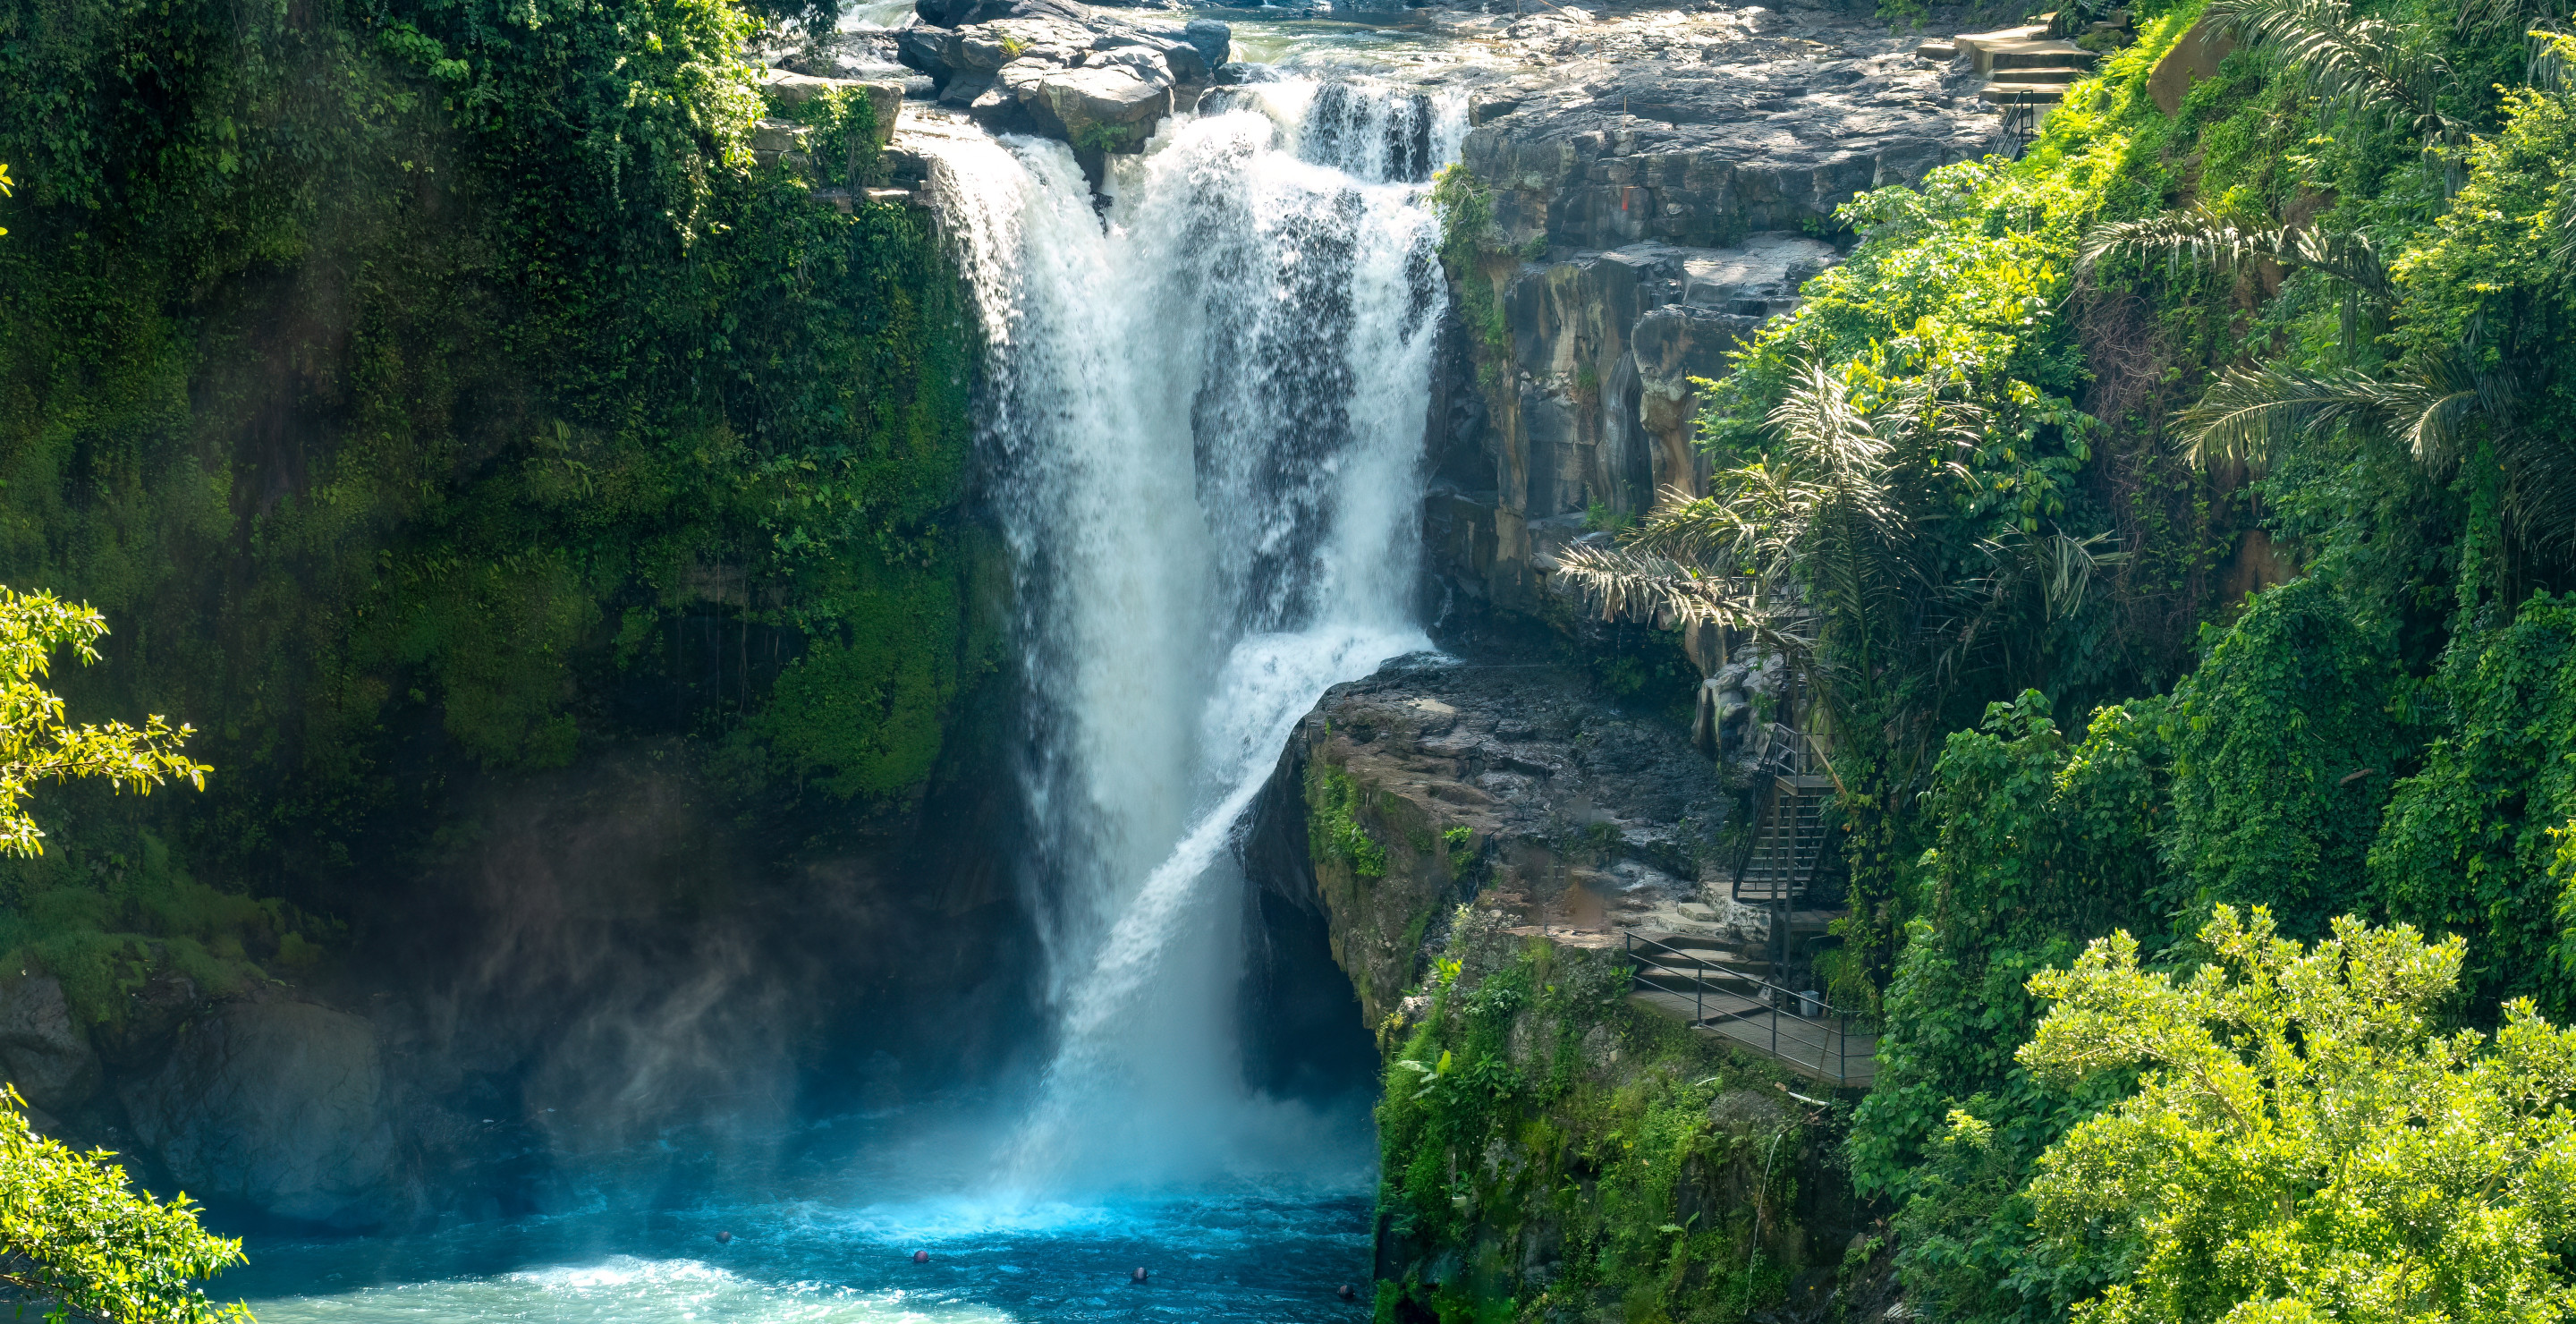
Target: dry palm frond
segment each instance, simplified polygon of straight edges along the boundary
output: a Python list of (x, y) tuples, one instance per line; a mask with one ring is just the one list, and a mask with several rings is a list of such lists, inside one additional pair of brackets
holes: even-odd
[(2129, 560), (2128, 552), (2106, 548), (2114, 536), (2107, 531), (2080, 538), (2055, 529), (2045, 534), (2015, 532), (1978, 544), (1990, 567), (1987, 573), (1955, 584), (1946, 592), (1958, 607), (1932, 660), (1937, 683), (1950, 684), (1974, 655), (2000, 646), (2011, 651), (2009, 637), (1998, 645), (1993, 629), (2016, 619), (2011, 610), (2035, 591), (2044, 620), (2052, 623), (2071, 617), (2083, 608), (2096, 574)]
[(2267, 259), (2288, 268), (2312, 270), (2334, 278), (2382, 307), (2394, 302), (2396, 292), (2376, 246), (2363, 235), (2308, 228), (2243, 227), (2201, 206), (2134, 220), (2100, 224), (2088, 230), (2078, 251), (2077, 272), (2087, 274), (2115, 252), (2166, 257), (2169, 271), (2196, 265), (2229, 274), (2253, 259)]
[(1743, 578), (1709, 573), (1663, 556), (1594, 544), (1575, 544), (1557, 553), (1554, 573), (1579, 590), (1600, 611), (1603, 619), (1626, 619), (1670, 625), (1715, 623), (1741, 628), (1752, 626), (1760, 611)]
[(2457, 31), (2472, 38), (2514, 33), (2528, 33), (2533, 29), (2555, 25), (2569, 17), (2564, 0), (2464, 0), (2455, 21)]
[(2258, 256), (2279, 261), (2289, 246), (2289, 233), (2279, 228), (2243, 228), (2204, 207), (2194, 207), (2134, 220), (2096, 225), (2087, 231), (2079, 249), (2076, 271), (2087, 275), (2114, 252), (2145, 256), (2164, 255), (2170, 272), (2192, 265), (2227, 272)]
[(2356, 370), (2317, 373), (2277, 366), (2231, 369), (2179, 419), (2185, 431), (2187, 457), (2199, 464), (2237, 458), (2259, 467), (2267, 463), (2275, 449), (2298, 435), (2320, 435), (2347, 424), (2373, 426), (2393, 433), (2407, 430), (2439, 402), (2436, 393), (2415, 384), (2382, 382)]

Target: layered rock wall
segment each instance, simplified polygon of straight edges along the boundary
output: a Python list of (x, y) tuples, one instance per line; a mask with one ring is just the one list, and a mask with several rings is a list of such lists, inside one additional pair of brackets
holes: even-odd
[(1723, 376), (1731, 353), (1768, 318), (1794, 308), (1803, 282), (1839, 259), (1849, 242), (1832, 212), (1864, 190), (1917, 182), (1934, 167), (1978, 155), (1990, 147), (1995, 123), (1971, 98), (1973, 75), (1914, 59), (1909, 41), (1811, 12), (1793, 18), (1758, 7), (1699, 15), (1651, 13), (1587, 23), (1553, 16), (1515, 22), (1506, 35), (1529, 67), (1474, 91), (1462, 164), (1490, 199), (1492, 251), (1516, 257), (1452, 276), (1491, 287), (1460, 292), (1463, 307), (1495, 306), (1503, 334), (1464, 326), (1433, 417), (1436, 484), (1426, 516), (1435, 569), (1468, 596), (1512, 611), (1538, 610), (1550, 549), (1652, 507), (1665, 488), (1698, 495), (1707, 473), (1692, 444), (1699, 397), (1692, 380)]
[(1298, 727), (1245, 841), (1248, 870), (1266, 888), (1319, 908), (1384, 1057), (1381, 1188), (1375, 1246), (1381, 1319), (1480, 1318), (1508, 1302), (1518, 1318), (1731, 1317), (1750, 1308), (1802, 1320), (1882, 1313), (1885, 1264), (1869, 1240), (1877, 1228), (1829, 1162), (1838, 1140), (1830, 1111), (1767, 1061), (1736, 1052), (1629, 998), (1620, 937), (1626, 929), (1720, 935), (1762, 922), (1727, 899), (1722, 866), (1738, 795), (1668, 719), (1622, 709), (1565, 669), (1423, 657), (1398, 661), (1368, 679), (1333, 688)]

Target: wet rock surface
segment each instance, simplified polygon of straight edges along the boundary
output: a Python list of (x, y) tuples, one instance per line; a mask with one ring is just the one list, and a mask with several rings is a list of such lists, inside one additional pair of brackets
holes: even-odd
[(0, 1079), (16, 1086), (22, 1096), (36, 1108), (60, 1111), (84, 1103), (100, 1085), (101, 1065), (86, 1036), (72, 1021), (60, 981), (49, 975), (35, 975), (0, 988)]
[(1784, 13), (1758, 6), (1702, 12), (1646, 11), (1593, 19), (1576, 11), (1520, 17), (1491, 41), (1501, 57), (1475, 90), (1463, 162), (1496, 190), (1495, 218), (1510, 245), (1543, 241), (1550, 251), (1609, 249), (1646, 240), (1696, 247), (1725, 247), (1759, 231), (1790, 230), (1826, 219), (1833, 208), (1862, 190), (1913, 181), (1938, 165), (1980, 154), (1991, 144), (1998, 121), (1974, 100), (1975, 74), (1915, 59), (1916, 38), (1832, 12)]
[[(1724, 884), (1712, 888), (1739, 796), (1715, 764), (1670, 717), (1630, 710), (1596, 691), (1579, 672), (1522, 662), (1471, 663), (1417, 654), (1330, 690), (1299, 726), (1246, 840), (1275, 853), (1247, 861), (1255, 878), (1275, 888), (1309, 877), (1332, 922), (1333, 954), (1352, 979), (1371, 1025), (1398, 1009), (1404, 990), (1418, 980), (1422, 951), (1438, 946), (1457, 907), (1473, 902), (1516, 931), (1542, 932), (1569, 946), (1614, 946), (1625, 929), (1722, 932), (1727, 921)], [(1339, 813), (1384, 857), (1377, 871), (1334, 844)]]
[(1692, 443), (1700, 380), (1724, 376), (1731, 354), (1769, 318), (1795, 309), (1800, 286), (1849, 250), (1833, 209), (1866, 190), (1919, 181), (1929, 170), (1991, 151), (2001, 122), (1978, 98), (1974, 61), (1918, 58), (1919, 37), (1858, 13), (1825, 8), (1703, 5), (1694, 8), (1558, 9), (1521, 15), (1431, 11), (1414, 19), (1446, 39), (1400, 56), (1382, 76), (1467, 98), (1462, 164), (1491, 195), (1497, 249), (1523, 259), (1487, 273), (1509, 333), (1500, 355), (1453, 322), (1453, 348), (1436, 383), (1430, 442), (1436, 475), (1425, 518), (1434, 569), (1470, 600), (1516, 612), (1546, 611), (1551, 551), (1611, 519), (1648, 510), (1666, 489), (1703, 492), (1708, 472)]
[(231, 1003), (184, 1029), (156, 1071), (126, 1084), (121, 1097), (135, 1133), (194, 1195), (241, 1200), (283, 1217), (348, 1226), (375, 1226), (395, 1145), (381, 1110), (386, 1077), (373, 1028), (362, 1018), (308, 1003), (276, 1001)]

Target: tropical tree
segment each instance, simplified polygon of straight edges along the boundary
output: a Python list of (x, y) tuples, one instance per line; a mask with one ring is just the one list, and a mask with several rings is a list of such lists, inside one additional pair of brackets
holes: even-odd
[(252, 1315), (243, 1304), (216, 1306), (197, 1282), (243, 1260), (240, 1242), (206, 1233), (184, 1192), (164, 1203), (132, 1188), (126, 1174), (103, 1149), (85, 1155), (33, 1131), (15, 1088), (0, 1084), (0, 1306), (35, 1307), (50, 1324), (72, 1317), (122, 1324), (249, 1324)]
[[(2466, 950), (2459, 937), (2429, 944), (2410, 926), (2375, 928), (2347, 916), (2311, 948), (2276, 936), (2268, 911), (2219, 907), (2200, 938), (2219, 958), (2186, 980), (2139, 968), (2137, 943), (2124, 931), (2094, 942), (2072, 968), (2035, 975), (2030, 991), (2056, 1003), (2019, 1059), (2060, 1088), (2108, 1072), (2143, 1070), (2134, 1094), (2075, 1128), (2042, 1156), (2028, 1192), (2048, 1253), (2068, 1259), (2123, 1258), (2132, 1270), (2074, 1314), (2079, 1321), (2495, 1321), (2563, 1318), (2576, 1309), (2576, 1279), (2562, 1253), (2576, 1227), (2576, 1037), (2542, 1020), (2527, 1000), (2510, 1003), (2492, 1042), (2474, 1031), (2440, 1032)], [(1980, 1120), (1954, 1113), (1953, 1143), (1982, 1144)]]
[[(2254, 45), (2276, 52), (2305, 89), (2347, 119), (2398, 121), (2412, 128), (2443, 172), (2450, 205), (2390, 263), (2367, 234), (2308, 225), (2245, 225), (2204, 205), (2092, 229), (2083, 246), (2079, 267), (2088, 272), (2118, 254), (2234, 272), (2261, 261), (2333, 284), (2344, 308), (2340, 362), (2271, 361), (2230, 366), (2181, 420), (2189, 454), (2203, 462), (2242, 461), (2261, 471), (2294, 442), (2346, 430), (2401, 449), (2439, 481), (2464, 480), (2473, 508), (2502, 534), (2496, 546), (2471, 545), (2462, 592), (2473, 603), (2494, 579), (2540, 580), (2576, 561), (2576, 445), (2569, 441), (2571, 377), (2565, 347), (2576, 308), (2576, 180), (2567, 155), (2576, 145), (2576, 103), (2562, 71), (2576, 54), (2576, 39), (2536, 32), (2535, 84), (2507, 91), (2497, 132), (2478, 137), (2440, 106), (2452, 70), (2421, 38), (2354, 14), (2344, 0), (2218, 0), (2207, 12)], [(2505, 0), (2464, 10), (2461, 26), (2488, 29), (2534, 17)]]
[[(2097, 569), (2122, 559), (2095, 537), (2013, 526), (1976, 542), (1962, 565), (1924, 524), (1947, 524), (1942, 486), (1970, 480), (1963, 457), (1979, 444), (1981, 409), (1933, 378), (1872, 378), (1807, 361), (1766, 419), (1776, 445), (1747, 464), (1715, 476), (1705, 498), (1672, 489), (1621, 545), (1578, 544), (1562, 552), (1554, 572), (1611, 617), (1724, 625), (1744, 634), (1755, 650), (1784, 656), (1801, 689), (1814, 697), (1851, 831), (1846, 849), (1900, 857), (1894, 817), (1925, 779), (1940, 732), (1937, 694), (1973, 664), (2009, 663), (2020, 633), (1998, 627), (2020, 618), (2058, 619), (2079, 606)], [(1844, 934), (1862, 974), (1879, 981), (1893, 956), (1893, 935), (1875, 919)], [(1855, 867), (1853, 910), (1871, 914), (1892, 885), (1885, 868)]]

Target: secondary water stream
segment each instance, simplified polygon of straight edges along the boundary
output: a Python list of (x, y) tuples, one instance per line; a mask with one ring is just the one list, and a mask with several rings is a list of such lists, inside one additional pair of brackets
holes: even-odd
[[(1434, 333), (1444, 298), (1425, 183), (1464, 135), (1463, 106), (1336, 75), (1220, 92), (1199, 115), (1171, 121), (1143, 155), (1112, 159), (1099, 207), (1069, 148), (1052, 141), (992, 138), (964, 124), (918, 134), (989, 351), (983, 420), (993, 496), (1018, 562), (1019, 642), (1030, 686), (1024, 782), (1038, 839), (1026, 882), (1047, 945), (1054, 1048), (1029, 1109), (985, 1134), (897, 1144), (902, 1118), (877, 1124), (889, 1139), (764, 1176), (753, 1188), (634, 1203), (607, 1196), (590, 1212), (383, 1242), (253, 1243), (255, 1268), (226, 1280), (267, 1320), (1311, 1320), (1353, 1318), (1366, 1303), (1371, 1138), (1360, 1110), (1324, 1111), (1247, 1092), (1233, 1036), (1245, 893), (1227, 842), (1294, 724), (1326, 687), (1428, 643), (1412, 620), (1421, 452)], [(1342, 67), (1356, 48), (1348, 34), (1284, 30), (1265, 38)], [(1136, 1263), (1159, 1271), (1147, 1286), (1125, 1281)], [(1344, 1281), (1361, 1286), (1361, 1306), (1332, 1295)]]

